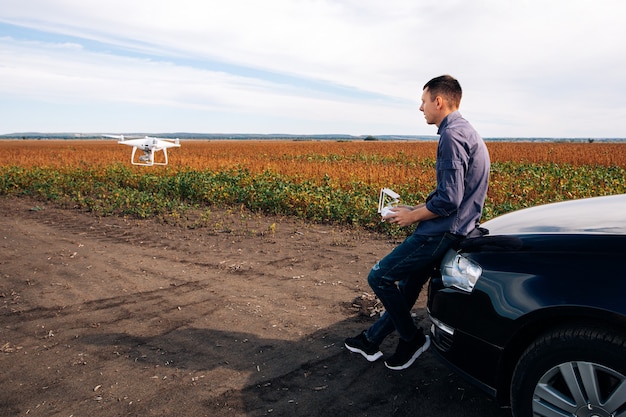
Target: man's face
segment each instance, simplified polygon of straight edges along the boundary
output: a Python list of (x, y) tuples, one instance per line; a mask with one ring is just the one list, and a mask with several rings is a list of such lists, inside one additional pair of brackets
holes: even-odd
[(421, 110), (424, 114), (425, 119), (428, 124), (436, 124), (437, 120), (438, 111), (437, 106), (437, 100), (431, 100), (431, 96), (428, 88), (423, 90), (421, 101), (420, 112)]

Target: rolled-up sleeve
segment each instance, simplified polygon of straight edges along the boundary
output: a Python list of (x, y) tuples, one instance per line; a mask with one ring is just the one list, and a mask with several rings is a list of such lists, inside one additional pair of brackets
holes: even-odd
[(426, 207), (432, 212), (440, 216), (445, 217), (449, 216), (456, 212), (459, 208), (463, 199), (465, 188), (465, 174), (468, 162), (467, 151), (463, 149), (462, 142), (457, 141), (454, 137), (450, 137), (449, 140), (442, 140), (439, 147), (436, 165), (437, 184), (437, 188), (431, 195), (426, 203)]

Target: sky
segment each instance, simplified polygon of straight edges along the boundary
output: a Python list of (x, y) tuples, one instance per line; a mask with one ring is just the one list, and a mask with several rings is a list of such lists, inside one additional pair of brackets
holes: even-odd
[(626, 3), (622, 0), (117, 0), (0, 0), (0, 135), (19, 132), (146, 133), (188, 132), (201, 133), (400, 135), (436, 135), (437, 128), (426, 123), (419, 109), (423, 85), (432, 78), (447, 73), (458, 79), (464, 91), (460, 111), (484, 137), (626, 138)]

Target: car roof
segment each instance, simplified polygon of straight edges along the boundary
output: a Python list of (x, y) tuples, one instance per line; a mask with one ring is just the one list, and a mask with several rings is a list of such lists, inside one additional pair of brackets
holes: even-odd
[(490, 220), (480, 226), (489, 230), (490, 235), (503, 234), (595, 234), (626, 235), (626, 194), (616, 195), (565, 201), (535, 206), (505, 214)]

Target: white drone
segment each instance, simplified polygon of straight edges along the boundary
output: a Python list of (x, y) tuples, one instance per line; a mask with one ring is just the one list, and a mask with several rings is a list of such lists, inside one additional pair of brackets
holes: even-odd
[[(131, 157), (131, 164), (144, 166), (163, 165), (167, 165), (168, 163), (167, 148), (180, 147), (179, 139), (159, 138), (146, 136), (142, 138), (132, 139), (127, 139), (122, 135), (105, 135), (103, 136), (119, 139), (118, 143), (126, 145), (133, 146)], [(164, 159), (155, 161), (155, 153), (162, 150)], [(138, 159), (135, 159), (135, 154), (138, 149), (143, 150), (143, 155), (140, 155)]]
[(400, 199), (400, 195), (388, 188), (384, 188), (380, 190), (379, 198), (378, 213), (380, 213), (382, 217), (384, 217), (392, 213), (391, 208), (396, 206)]

